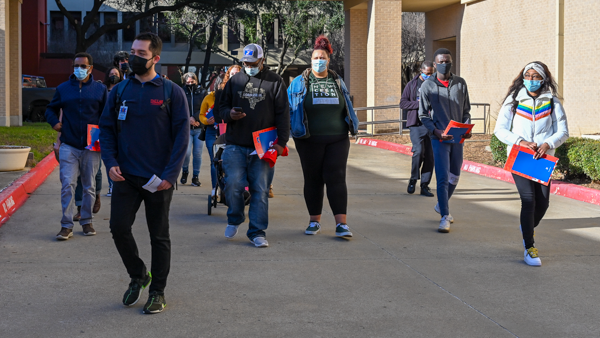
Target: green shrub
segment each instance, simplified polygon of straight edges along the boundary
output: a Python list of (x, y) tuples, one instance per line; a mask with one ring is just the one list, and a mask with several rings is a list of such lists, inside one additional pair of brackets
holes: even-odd
[(592, 180), (596, 181), (600, 180), (600, 141), (581, 138), (569, 138), (565, 143), (558, 148), (555, 154), (559, 159), (557, 170), (564, 172), (567, 177), (572, 177), (585, 175)]
[(494, 162), (499, 162), (503, 164), (506, 162), (507, 158), (507, 145), (502, 142), (494, 135), (493, 134), (490, 143), (490, 147), (491, 149)]

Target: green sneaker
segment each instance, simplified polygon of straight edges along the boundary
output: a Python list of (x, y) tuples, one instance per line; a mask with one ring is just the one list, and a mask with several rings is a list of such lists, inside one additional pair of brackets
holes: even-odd
[(320, 230), (321, 226), (319, 222), (310, 222), (309, 225), (305, 231), (305, 234), (308, 235), (313, 235), (317, 234)]
[(147, 303), (144, 306), (143, 313), (148, 314), (153, 314), (162, 312), (166, 306), (166, 302), (164, 296), (165, 295), (160, 294), (156, 291), (150, 293)]
[(150, 271), (148, 272), (145, 279), (138, 279), (132, 278), (128, 289), (125, 293), (123, 299), (123, 304), (126, 306), (132, 306), (137, 303), (139, 299), (144, 288), (146, 288), (150, 283), (152, 279)]
[(336, 236), (339, 237), (352, 237), (353, 235), (352, 233), (347, 225), (348, 224), (338, 223), (336, 227)]

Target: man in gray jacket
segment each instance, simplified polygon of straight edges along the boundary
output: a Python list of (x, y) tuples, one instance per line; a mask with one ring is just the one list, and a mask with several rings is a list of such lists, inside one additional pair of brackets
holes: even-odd
[[(463, 143), (447, 143), (443, 141), (452, 141), (453, 136), (443, 134), (451, 120), (461, 123), (469, 123), (470, 117), (470, 104), (467, 86), (463, 78), (451, 73), (452, 59), (451, 51), (441, 47), (434, 54), (434, 64), (436, 68), (436, 73), (422, 84), (420, 91), (419, 118), (430, 134), (434, 155), (438, 202), (434, 210), (442, 215), (438, 231), (444, 233), (449, 233), (450, 225), (454, 221), (449, 211), (449, 201), (458, 183), (463, 160)], [(464, 134), (463, 138), (470, 138), (472, 134)]]

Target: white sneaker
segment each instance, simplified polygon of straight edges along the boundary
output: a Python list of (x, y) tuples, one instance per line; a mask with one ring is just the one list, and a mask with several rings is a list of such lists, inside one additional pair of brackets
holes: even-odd
[(449, 216), (447, 215), (441, 218), (440, 224), (438, 230), (438, 232), (443, 233), (449, 233), (450, 229), (450, 223)]
[(108, 193), (106, 195), (107, 197), (111, 197), (112, 195), (112, 187), (109, 187)]
[(215, 196), (216, 190), (214, 187), (211, 192), (211, 196), (215, 197), (213, 196)]
[(226, 229), (225, 230), (225, 237), (231, 239), (237, 234), (239, 225), (227, 225)]
[[(437, 204), (436, 204), (434, 208), (435, 212), (441, 215), (441, 212), (439, 207), (439, 203)], [(454, 223), (454, 220), (451, 214), (449, 214), (448, 217), (448, 219), (450, 223)]]
[(267, 247), (269, 246), (268, 242), (264, 237), (258, 236), (260, 237), (255, 237), (252, 241), (256, 247), (260, 248)]
[(538, 250), (534, 247), (531, 248), (524, 251), (524, 260), (527, 265), (534, 266), (540, 266), (542, 265), (541, 260), (538, 255)]

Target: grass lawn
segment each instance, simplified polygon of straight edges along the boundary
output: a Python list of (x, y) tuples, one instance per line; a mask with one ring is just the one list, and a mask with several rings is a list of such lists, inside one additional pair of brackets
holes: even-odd
[(22, 127), (0, 127), (0, 145), (10, 145), (29, 146), (34, 154), (34, 163), (36, 164), (52, 151), (54, 142), (56, 141), (57, 132), (54, 131), (48, 123), (30, 123), (24, 122)]

